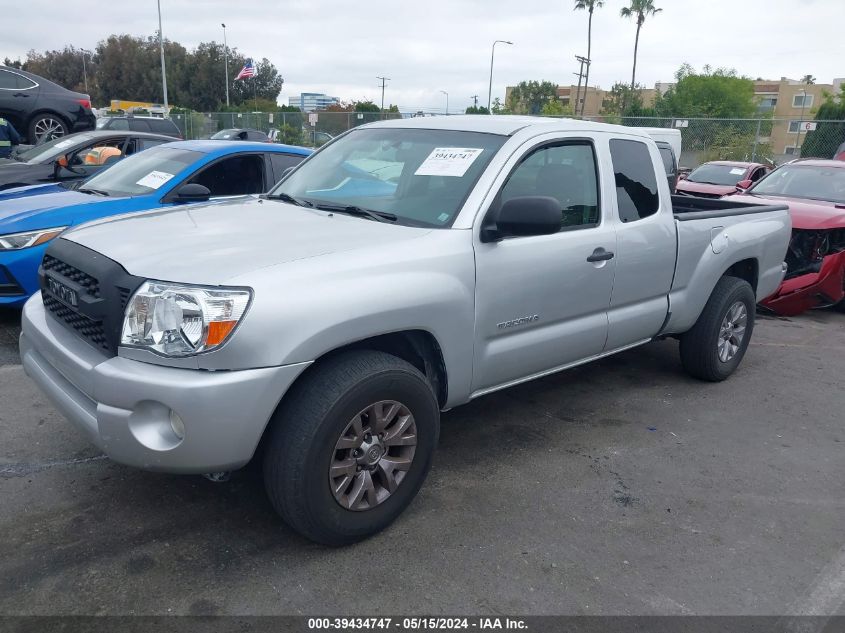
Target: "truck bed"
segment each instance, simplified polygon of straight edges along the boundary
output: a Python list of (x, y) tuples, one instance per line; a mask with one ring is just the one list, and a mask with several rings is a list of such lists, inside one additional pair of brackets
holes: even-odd
[(763, 205), (709, 198), (705, 198), (683, 195), (672, 195), (671, 198), (674, 218), (679, 221), (716, 218), (747, 214), (765, 213), (773, 211), (788, 210), (787, 205)]

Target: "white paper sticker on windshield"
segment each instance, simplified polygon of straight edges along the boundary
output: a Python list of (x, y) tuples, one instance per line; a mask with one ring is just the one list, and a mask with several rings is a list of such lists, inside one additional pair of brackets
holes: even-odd
[(478, 148), (458, 148), (447, 147), (443, 148), (435, 148), (414, 173), (419, 176), (443, 176), (462, 177), (483, 150)]
[(54, 147), (58, 149), (63, 149), (72, 145), (76, 142), (77, 139), (70, 139), (59, 142)]
[(136, 182), (135, 184), (153, 189), (158, 189), (173, 177), (174, 175), (166, 172), (158, 171), (153, 171), (148, 174)]
[(743, 168), (732, 168), (729, 172), (733, 175), (741, 175), (745, 173), (745, 169)]

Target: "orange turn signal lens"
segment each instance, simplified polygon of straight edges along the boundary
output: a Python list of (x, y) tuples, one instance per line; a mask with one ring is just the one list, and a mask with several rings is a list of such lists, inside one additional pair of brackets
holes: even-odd
[(233, 330), (238, 321), (213, 321), (208, 324), (208, 334), (205, 346), (209, 347), (217, 345), (223, 342)]
[(44, 243), (49, 241), (53, 239), (63, 232), (64, 229), (57, 230), (43, 233), (33, 242), (31, 246), (36, 246)]

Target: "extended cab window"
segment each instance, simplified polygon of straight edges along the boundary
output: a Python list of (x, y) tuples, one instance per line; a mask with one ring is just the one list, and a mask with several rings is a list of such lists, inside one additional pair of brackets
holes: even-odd
[(561, 210), (561, 229), (585, 228), (597, 225), (599, 220), (595, 155), (591, 143), (577, 142), (543, 147), (535, 150), (524, 159), (511, 174), (502, 189), (500, 197), (502, 203), (515, 197), (528, 196), (547, 196), (558, 200)]
[(647, 145), (642, 142), (624, 139), (611, 139), (610, 149), (615, 179), (619, 215), (622, 222), (635, 221), (653, 215), (659, 207), (659, 198), (653, 162)]

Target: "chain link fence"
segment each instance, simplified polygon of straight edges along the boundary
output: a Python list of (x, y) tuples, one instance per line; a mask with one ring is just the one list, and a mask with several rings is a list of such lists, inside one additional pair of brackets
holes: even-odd
[[(681, 167), (690, 169), (710, 160), (732, 160), (757, 162), (778, 165), (799, 157), (832, 158), (840, 145), (845, 142), (845, 121), (820, 121), (764, 118), (758, 119), (653, 118), (604, 116), (585, 119), (638, 127), (674, 128), (681, 130), (683, 150), (680, 161)], [(250, 128), (266, 132), (277, 142), (317, 148), (339, 134), (357, 126), (387, 118), (400, 118), (410, 116), (397, 113), (359, 112), (321, 112), (312, 113), (290, 112), (234, 112), (171, 114), (172, 118), (186, 139), (206, 138), (221, 130), (229, 128)], [(445, 116), (441, 114), (418, 113), (414, 116)]]

